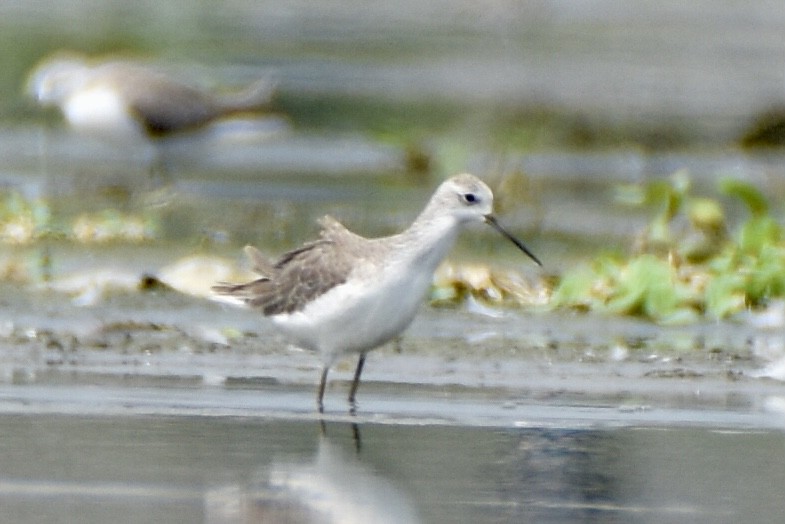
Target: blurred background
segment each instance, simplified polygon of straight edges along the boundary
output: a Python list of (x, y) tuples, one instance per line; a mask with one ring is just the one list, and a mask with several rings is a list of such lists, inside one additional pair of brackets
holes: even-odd
[(314, 5), (310, 2), (141, 2), (128, 5), (123, 2), (10, 2), (3, 4), (2, 113), (9, 125), (34, 121), (37, 115), (19, 95), (26, 75), (37, 61), (54, 51), (66, 49), (99, 56), (114, 53), (171, 62), (174, 67), (205, 66), (204, 74), (221, 83), (237, 82), (262, 70), (275, 72), (280, 86), (280, 109), (289, 111), (298, 128), (332, 133), (369, 132), (393, 142), (422, 140), (451, 132), (484, 147), (503, 146), (518, 148), (637, 145), (658, 148), (698, 145), (719, 146), (735, 143), (761, 113), (782, 106), (784, 93), (781, 32), (785, 14), (769, 2), (699, 2), (646, 2), (632, 6), (620, 1), (562, 2), (558, 1), (404, 2), (392, 7), (337, 1)]
[(127, 148), (75, 137), (56, 110), (43, 110), (24, 92), (29, 73), (44, 58), (65, 50), (95, 58), (139, 61), (209, 90), (235, 89), (263, 77), (277, 86), (267, 118), (195, 143), (189, 139), (172, 139), (165, 156), (175, 195), (154, 217), (156, 239), (227, 240), (233, 245), (254, 242), (280, 250), (314, 231), (313, 219), (329, 211), (366, 235), (390, 233), (409, 223), (439, 179), (467, 169), (490, 181), (497, 190), (502, 218), (531, 244), (555, 270), (585, 247), (627, 245), (649, 216), (619, 205), (611, 190), (619, 183), (641, 183), (686, 168), (697, 184), (728, 174), (752, 181), (779, 196), (783, 191), (780, 147), (785, 111), (785, 10), (766, 2), (683, 2), (561, 1), (400, 2), (388, 5), (340, 1), (314, 3), (293, 1), (163, 2), (67, 1), (59, 2), (6, 2), (0, 8), (0, 150), (4, 159), (0, 182), (29, 196), (55, 190), (52, 216), (65, 217), (84, 207), (148, 210), (157, 197), (140, 198), (138, 188), (150, 191), (142, 160), (117, 158)]

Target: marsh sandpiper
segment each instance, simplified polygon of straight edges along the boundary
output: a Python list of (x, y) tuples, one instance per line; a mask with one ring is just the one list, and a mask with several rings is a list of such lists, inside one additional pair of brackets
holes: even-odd
[(354, 412), (356, 395), (367, 352), (397, 337), (413, 320), (431, 285), (434, 272), (451, 248), (459, 232), (470, 223), (484, 222), (492, 226), (540, 265), (540, 261), (518, 240), (500, 226), (492, 213), (493, 195), (489, 187), (474, 175), (462, 174), (448, 179), (439, 186), (420, 215), (405, 232), (388, 237), (368, 239), (351, 232), (330, 216), (321, 219), (322, 232), (319, 239), (286, 253), (275, 262), (269, 261), (253, 247), (246, 247), (246, 253), (260, 278), (243, 284), (220, 283), (212, 288), (220, 296), (260, 310), (297, 346), (320, 353), (324, 363), (317, 395), (317, 408), (323, 413), (323, 398), (329, 369), (339, 357), (355, 353), (360, 355), (349, 392), (349, 403)]
[(157, 68), (129, 60), (92, 60), (76, 55), (58, 55), (41, 62), (29, 76), (28, 91), (43, 106), (58, 106), (70, 126), (76, 130), (94, 135), (126, 138), (132, 134), (148, 139), (159, 139), (179, 133), (198, 130), (220, 119), (244, 112), (257, 112), (268, 108), (273, 89), (270, 81), (260, 80), (242, 91), (231, 94), (220, 94), (202, 89), (176, 79)]

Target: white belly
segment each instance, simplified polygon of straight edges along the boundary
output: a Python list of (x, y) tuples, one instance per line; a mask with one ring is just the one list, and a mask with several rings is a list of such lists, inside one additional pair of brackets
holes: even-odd
[(343, 353), (368, 351), (394, 338), (404, 330), (413, 320), (432, 281), (432, 275), (419, 273), (405, 278), (389, 278), (377, 280), (368, 285), (353, 280), (337, 287), (321, 296), (301, 311), (272, 317), (275, 325), (303, 348), (320, 352), (328, 364)]
[(68, 99), (63, 108), (64, 115), (72, 127), (80, 132), (112, 139), (138, 138), (142, 134), (140, 125), (129, 112), (125, 104), (114, 90), (100, 86), (79, 91)]

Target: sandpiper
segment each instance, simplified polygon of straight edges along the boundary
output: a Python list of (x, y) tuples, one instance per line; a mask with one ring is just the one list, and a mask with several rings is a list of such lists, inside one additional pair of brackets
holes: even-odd
[(399, 335), (412, 321), (432, 282), (434, 272), (453, 245), (460, 230), (468, 224), (483, 221), (496, 229), (541, 266), (540, 261), (518, 240), (500, 226), (492, 213), (493, 195), (489, 187), (472, 174), (461, 174), (444, 181), (436, 190), (426, 207), (406, 231), (389, 237), (368, 239), (351, 232), (329, 215), (319, 221), (322, 228), (320, 238), (286, 253), (273, 264), (251, 245), (244, 249), (260, 278), (247, 283), (237, 284), (219, 283), (212, 288), (219, 295), (260, 310), (297, 346), (320, 353), (324, 364), (317, 394), (317, 406), (321, 413), (328, 371), (335, 360), (346, 354), (359, 353), (359, 358), (349, 393), (349, 403), (354, 411), (356, 394), (367, 352)]
[(175, 79), (152, 67), (129, 61), (91, 61), (79, 56), (58, 56), (45, 60), (31, 73), (28, 83), (28, 91), (41, 105), (57, 105), (71, 127), (78, 131), (105, 136), (127, 138), (130, 134), (154, 140), (183, 132), (198, 130), (220, 119), (242, 112), (257, 112), (268, 107), (272, 93), (271, 83), (261, 79), (241, 92), (230, 94), (219, 94), (203, 90)]

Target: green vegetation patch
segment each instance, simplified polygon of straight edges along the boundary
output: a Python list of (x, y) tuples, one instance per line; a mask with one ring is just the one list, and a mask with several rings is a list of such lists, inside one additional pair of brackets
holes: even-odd
[(657, 210), (647, 228), (635, 240), (631, 256), (604, 254), (563, 274), (553, 292), (549, 306), (643, 317), (663, 324), (686, 324), (706, 318), (723, 319), (743, 310), (765, 306), (770, 300), (785, 297), (785, 245), (782, 225), (772, 216), (768, 200), (758, 189), (748, 183), (729, 179), (721, 180), (718, 187), (727, 200), (743, 202), (748, 216), (731, 235), (727, 227), (727, 207), (720, 200), (692, 194), (692, 185), (686, 172), (678, 172), (667, 181), (655, 182), (645, 186), (630, 186), (619, 188), (619, 199), (633, 205), (650, 205)]
[(49, 204), (43, 199), (28, 199), (16, 191), (0, 193), (0, 242), (13, 245), (23, 245), (47, 238), (63, 239), (83, 243), (120, 242), (140, 242), (153, 240), (158, 237), (158, 223), (153, 218), (111, 210), (106, 210), (93, 213), (83, 213), (73, 219), (59, 220), (52, 217)]

